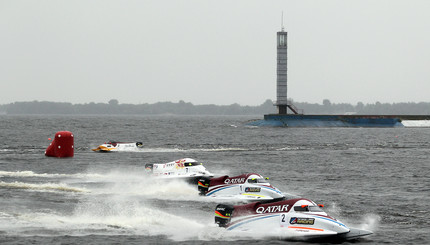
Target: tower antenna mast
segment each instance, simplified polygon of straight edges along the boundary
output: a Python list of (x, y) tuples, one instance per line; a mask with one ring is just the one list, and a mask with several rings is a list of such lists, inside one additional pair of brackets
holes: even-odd
[(284, 31), (283, 18), (283, 10), (281, 13), (281, 30)]

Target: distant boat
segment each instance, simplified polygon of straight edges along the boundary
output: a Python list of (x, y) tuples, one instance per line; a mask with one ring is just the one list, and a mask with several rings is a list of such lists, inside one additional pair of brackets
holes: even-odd
[(190, 158), (184, 158), (178, 160), (162, 164), (154, 164), (150, 163), (145, 165), (145, 169), (149, 175), (159, 179), (170, 180), (184, 180), (190, 183), (197, 184), (198, 180), (203, 177), (213, 177), (213, 174), (206, 170), (202, 163)]
[(141, 142), (122, 142), (110, 141), (108, 142), (103, 144), (92, 150), (98, 152), (120, 152), (135, 151), (143, 148), (143, 143)]

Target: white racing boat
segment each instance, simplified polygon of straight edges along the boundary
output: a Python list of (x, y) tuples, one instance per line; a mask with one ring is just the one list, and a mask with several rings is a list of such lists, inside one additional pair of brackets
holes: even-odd
[(166, 179), (174, 179), (185, 180), (191, 183), (197, 183), (198, 180), (203, 177), (210, 177), (214, 176), (202, 165), (203, 164), (193, 159), (189, 158), (181, 159), (167, 163), (161, 164), (146, 164), (145, 167), (146, 171), (152, 176), (159, 178)]
[(125, 151), (123, 152), (131, 151), (135, 151), (139, 149), (143, 148), (143, 146), (142, 142), (122, 142), (110, 141), (108, 142), (98, 146), (97, 148), (91, 150), (98, 152), (118, 152)]
[(215, 211), (215, 221), (220, 227), (224, 227), (228, 230), (242, 232), (247, 232), (253, 234), (262, 234), (265, 236), (270, 236), (288, 240), (325, 240), (329, 241), (346, 240), (354, 239), (372, 234), (371, 231), (357, 229), (348, 227), (341, 222), (331, 217), (321, 209), (322, 205), (318, 205), (309, 199), (299, 198), (287, 199), (275, 202), (255, 202), (243, 205), (235, 205), (217, 204)]
[(248, 173), (233, 177), (225, 176), (214, 178), (201, 178), (198, 183), (198, 187), (200, 195), (222, 199), (255, 200), (274, 200), (283, 198), (285, 196), (278, 189), (274, 187), (268, 182), (268, 178), (264, 178), (260, 174), (252, 173)]

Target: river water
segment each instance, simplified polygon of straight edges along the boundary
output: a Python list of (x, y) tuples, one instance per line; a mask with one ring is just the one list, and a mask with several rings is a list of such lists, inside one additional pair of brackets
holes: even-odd
[[(196, 187), (182, 182), (159, 182), (144, 177), (144, 163), (163, 163), (186, 157), (200, 160), (208, 170), (216, 175), (237, 175), (249, 172), (256, 172), (270, 178), (270, 183), (285, 193), (301, 196), (323, 204), (328, 213), (350, 226), (372, 230), (374, 234), (353, 243), (374, 244), (388, 243), (401, 244), (430, 244), (430, 128), (261, 128), (244, 126), (245, 122), (259, 117), (242, 116), (22, 116), (0, 115), (0, 239), (1, 244), (110, 244), (174, 243), (185, 244), (239, 244), (258, 243), (301, 244), (302, 242), (283, 241), (251, 234), (234, 234), (214, 225), (214, 209), (217, 202), (198, 196)], [(57, 131), (70, 130), (75, 136), (75, 156), (71, 158), (44, 157), (44, 152)], [(101, 154), (90, 150), (109, 140), (144, 142), (142, 151)]]

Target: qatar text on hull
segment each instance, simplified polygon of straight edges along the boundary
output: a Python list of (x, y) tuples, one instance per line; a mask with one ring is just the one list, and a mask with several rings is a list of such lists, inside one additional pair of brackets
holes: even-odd
[(193, 159), (189, 158), (184, 158), (178, 160), (162, 164), (146, 164), (145, 167), (146, 170), (149, 175), (155, 177), (162, 179), (182, 179), (190, 182), (195, 183), (202, 177), (212, 177), (213, 175), (199, 162)]
[(322, 239), (337, 240), (335, 239), (346, 240), (355, 239), (372, 234), (371, 231), (357, 229), (348, 227), (340, 221), (330, 216), (322, 210), (322, 205), (318, 205), (308, 199), (298, 198), (272, 202), (255, 202), (243, 205), (234, 205), (218, 204), (215, 210), (215, 222), (221, 227), (225, 227), (228, 231), (247, 232), (251, 234), (262, 234), (288, 240), (294, 240), (298, 239), (303, 240), (318, 240)]
[(123, 152), (131, 151), (135, 151), (143, 148), (143, 146), (142, 142), (122, 142), (110, 141), (108, 142), (98, 146), (97, 148), (91, 150), (98, 152), (118, 152), (125, 151)]
[(233, 177), (223, 176), (215, 178), (201, 178), (198, 183), (198, 187), (200, 194), (209, 197), (224, 199), (255, 200), (272, 200), (279, 199), (284, 197), (283, 193), (269, 183), (268, 178), (264, 178), (260, 174), (252, 173), (248, 173)]

